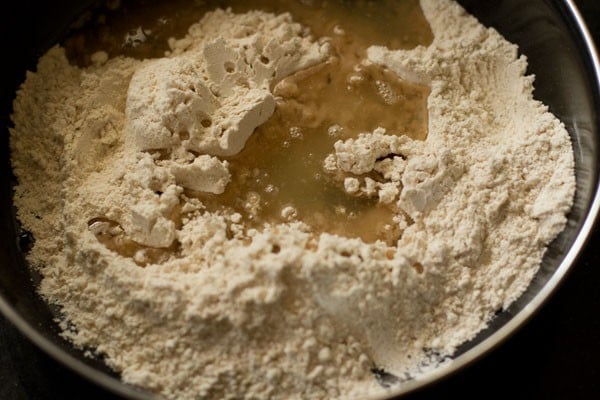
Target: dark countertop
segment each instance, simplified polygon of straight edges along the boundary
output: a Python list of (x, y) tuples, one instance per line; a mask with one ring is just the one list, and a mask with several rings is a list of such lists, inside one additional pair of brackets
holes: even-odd
[[(481, 360), (451, 377), (433, 386), (407, 397), (410, 400), (469, 398), (498, 399), (502, 398), (557, 399), (600, 399), (600, 316), (600, 255), (595, 247), (600, 241), (600, 227), (592, 236), (580, 258), (563, 284), (539, 313), (528, 322), (526, 326)], [(87, 399), (119, 400), (119, 398), (93, 385), (53, 360), (23, 337), (13, 326), (0, 316), (0, 399), (12, 400)], [(596, 39), (600, 44), (600, 0), (576, 0)]]

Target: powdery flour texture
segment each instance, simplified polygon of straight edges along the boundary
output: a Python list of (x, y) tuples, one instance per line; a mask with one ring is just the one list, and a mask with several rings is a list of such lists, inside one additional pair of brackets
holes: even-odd
[[(569, 136), (562, 124), (533, 95), (533, 77), (525, 75), (526, 59), (494, 30), (484, 27), (451, 0), (421, 0), (421, 6), (435, 36), (430, 46), (398, 51), (373, 46), (363, 62), (384, 65), (407, 80), (428, 85), (429, 133), (424, 142), (381, 129), (336, 144), (323, 164), (326, 171), (344, 175), (347, 191), (375, 193), (385, 204), (395, 204), (401, 237), (395, 247), (325, 234), (315, 237), (301, 221), (266, 226), (263, 230), (246, 229), (239, 215), (207, 210), (188, 190), (220, 194), (231, 180), (227, 162), (221, 157), (237, 153), (255, 128), (268, 119), (277, 105), (270, 86), (281, 78), (326, 59), (330, 51), (326, 38), (314, 39), (288, 16), (256, 12), (238, 15), (221, 9), (207, 14), (183, 39), (172, 41), (169, 57), (145, 61), (96, 55), (97, 64), (83, 70), (69, 64), (61, 47), (55, 47), (40, 59), (36, 73), (29, 73), (15, 100), (11, 138), (13, 169), (19, 180), (14, 197), (20, 221), (36, 238), (28, 259), (44, 276), (39, 293), (62, 308), (64, 333), (73, 343), (103, 355), (124, 381), (156, 391), (169, 398), (357, 398), (381, 390), (370, 370), (375, 365), (398, 375), (417, 377), (486, 326), (495, 311), (508, 305), (524, 291), (537, 270), (548, 243), (562, 230), (575, 193), (574, 162)], [(116, 251), (97, 238), (128, 244), (129, 254)], [(385, 177), (381, 183), (363, 176), (373, 170)]]

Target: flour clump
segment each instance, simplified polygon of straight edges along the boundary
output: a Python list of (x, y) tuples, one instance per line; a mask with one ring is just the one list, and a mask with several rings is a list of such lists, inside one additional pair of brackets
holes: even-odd
[[(570, 139), (564, 125), (533, 97), (533, 77), (526, 75), (527, 60), (493, 28), (486, 28), (451, 0), (421, 0), (422, 12), (433, 33), (431, 42), (408, 48), (361, 44), (348, 25), (332, 27), (330, 35), (319, 36), (284, 12), (211, 10), (181, 38), (171, 40), (165, 57), (143, 60), (94, 52), (90, 67), (73, 66), (60, 45), (47, 52), (21, 87), (15, 100), (11, 136), (12, 166), (18, 181), (14, 198), (20, 221), (36, 238), (27, 260), (42, 273), (41, 296), (61, 307), (63, 335), (79, 347), (94, 350), (126, 381), (173, 399), (215, 398), (360, 398), (385, 391), (371, 372), (384, 370), (404, 380), (418, 377), (441, 363), (488, 324), (495, 312), (510, 305), (527, 287), (539, 266), (547, 246), (564, 227), (575, 193), (574, 162)], [(363, 106), (382, 118), (353, 130), (356, 112), (341, 108), (330, 87), (337, 84), (370, 100)], [(285, 168), (294, 163), (286, 148), (307, 150), (300, 157), (317, 170), (306, 183), (257, 168), (266, 160)], [(398, 115), (396, 107), (415, 103), (409, 114), (418, 115), (420, 94), (425, 92), (426, 136), (414, 132), (424, 121), (414, 116), (402, 124), (387, 115)], [(366, 229), (386, 219), (372, 236), (330, 230), (332, 217)], [(323, 154), (301, 147), (319, 131)], [(272, 152), (263, 144), (275, 130), (281, 145)], [(322, 195), (295, 189), (325, 186)], [(247, 166), (240, 164), (248, 154), (258, 154)], [(243, 184), (255, 189), (232, 191)], [(315, 205), (319, 200), (336, 206)], [(328, 99), (334, 107), (317, 101)]]

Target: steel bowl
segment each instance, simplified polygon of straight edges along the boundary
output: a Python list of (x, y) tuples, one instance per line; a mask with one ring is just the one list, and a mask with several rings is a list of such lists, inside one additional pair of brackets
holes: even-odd
[[(515, 303), (495, 316), (488, 328), (460, 347), (450, 362), (417, 379), (403, 383), (400, 387), (387, 393), (387, 397), (405, 394), (441, 379), (475, 361), (515, 332), (541, 307), (571, 269), (592, 229), (600, 206), (599, 185), (598, 136), (600, 101), (600, 67), (592, 39), (573, 1), (569, 0), (502, 0), (491, 2), (471, 0), (458, 1), (485, 25), (494, 27), (510, 41), (519, 45), (520, 51), (529, 58), (529, 73), (536, 74), (535, 97), (549, 106), (551, 111), (565, 124), (571, 136), (576, 164), (577, 191), (574, 206), (568, 217), (567, 227), (549, 246), (540, 269), (527, 290)], [(4, 37), (11, 38), (6, 54), (11, 54), (11, 60), (4, 66), (5, 72), (0, 79), (2, 94), (1, 112), (4, 132), (0, 155), (5, 166), (0, 176), (0, 239), (0, 310), (22, 333), (43, 350), (66, 366), (99, 385), (126, 398), (147, 400), (154, 398), (150, 393), (126, 384), (100, 360), (89, 358), (60, 336), (60, 329), (55, 321), (55, 309), (43, 301), (35, 291), (41, 277), (27, 265), (23, 255), (33, 239), (20, 229), (12, 202), (12, 189), (15, 178), (11, 175), (8, 144), (11, 104), (16, 88), (24, 80), (25, 70), (34, 68), (37, 58), (51, 46), (65, 36), (84, 11), (94, 6), (94, 0), (59, 2), (28, 1), (5, 4), (0, 23)]]

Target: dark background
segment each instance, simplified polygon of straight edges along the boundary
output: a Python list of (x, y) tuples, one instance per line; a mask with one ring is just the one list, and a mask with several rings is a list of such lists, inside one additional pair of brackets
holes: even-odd
[[(600, 229), (596, 229), (584, 252), (563, 284), (539, 313), (530, 320), (525, 327), (480, 361), (437, 384), (405, 398), (409, 400), (472, 398), (497, 399), (501, 398), (530, 399), (600, 399), (600, 270), (598, 266), (600, 259), (596, 246), (600, 241)], [(28, 399), (37, 400), (61, 399), (118, 400), (119, 398), (89, 383), (63, 367), (38, 349), (20, 334), (10, 323), (0, 316), (0, 400)], [(600, 0), (575, 0), (598, 44), (600, 42)]]

